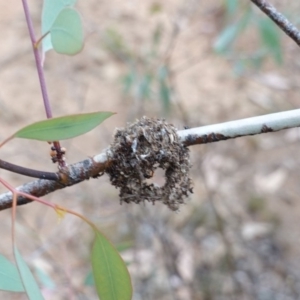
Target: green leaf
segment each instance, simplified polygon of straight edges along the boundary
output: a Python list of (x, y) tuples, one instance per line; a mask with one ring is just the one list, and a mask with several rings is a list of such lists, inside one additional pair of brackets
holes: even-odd
[(251, 9), (244, 14), (244, 15), (239, 21), (233, 24), (228, 25), (219, 35), (216, 39), (216, 40), (213, 47), (216, 52), (222, 54), (228, 50), (228, 49), (239, 35), (246, 27), (250, 19), (251, 13)]
[(169, 73), (168, 68), (166, 66), (163, 66), (158, 70), (158, 74), (159, 80), (164, 80), (168, 77)]
[(123, 81), (124, 89), (124, 93), (127, 94), (130, 92), (136, 80), (137, 75), (135, 69), (131, 69), (128, 73), (128, 74), (125, 75), (122, 80)]
[(93, 272), (91, 271), (90, 270), (86, 276), (85, 281), (84, 279), (84, 284), (87, 286), (94, 286), (95, 284), (94, 278), (93, 276)]
[(147, 73), (149, 74), (145, 74), (140, 80), (140, 82), (138, 88), (138, 92), (139, 98), (144, 99), (148, 99), (150, 96), (151, 91), (151, 87), (152, 79), (153, 79), (151, 74)]
[(158, 23), (152, 33), (152, 38), (150, 50), (148, 54), (147, 55), (147, 60), (154, 60), (157, 58), (159, 49), (159, 45), (161, 41), (164, 29), (164, 28), (161, 23)]
[(52, 45), (54, 50), (59, 53), (69, 55), (74, 55), (80, 52), (83, 48), (84, 41), (82, 24), (80, 15), (75, 9), (71, 8), (65, 8), (61, 10), (54, 22), (50, 30), (51, 38)]
[(50, 119), (34, 123), (25, 127), (14, 134), (13, 137), (16, 137), (43, 141), (47, 141), (51, 142), (61, 140), (72, 138), (83, 134), (91, 130), (100, 124), (114, 113), (110, 112), (95, 112), (91, 113), (72, 115)]
[(281, 64), (283, 60), (282, 56), (282, 52), (280, 40), (279, 30), (278, 30), (276, 25), (271, 20), (267, 18), (264, 18), (260, 20), (259, 25), (259, 29), (262, 41), (268, 50), (273, 56), (275, 60), (278, 64)]
[(237, 10), (238, 6), (238, 0), (226, 0), (225, 2), (227, 13), (230, 15), (234, 14)]
[[(76, 2), (78, 0), (44, 0), (42, 12), (42, 19), (41, 17), (42, 23), (42, 35), (43, 35), (50, 31), (51, 28), (55, 20), (61, 11), (67, 6), (73, 6)], [(43, 53), (44, 53), (53, 48), (50, 35), (45, 36), (42, 41), (42, 45)]]
[(171, 89), (168, 83), (169, 70), (168, 69), (166, 66), (163, 66), (159, 69), (158, 74), (159, 94), (162, 101), (163, 107), (165, 113), (168, 113), (170, 109), (171, 99)]
[(171, 100), (171, 91), (168, 85), (165, 80), (161, 80), (159, 83), (159, 91), (160, 97), (162, 101), (164, 112), (169, 112), (170, 108)]
[(110, 242), (99, 232), (95, 230), (95, 234), (96, 234), (92, 250), (92, 265), (95, 284), (98, 295), (101, 300), (131, 300), (132, 296), (132, 288), (130, 276), (128, 272), (127, 268), (123, 260), (119, 254)]
[(0, 290), (10, 291), (15, 292), (23, 292), (25, 291), (18, 271), (17, 267), (8, 260), (3, 256), (0, 253)]
[(123, 38), (121, 34), (116, 30), (114, 28), (110, 28), (105, 32), (104, 41), (104, 45), (107, 50), (108, 50), (115, 56), (119, 59), (127, 61), (131, 61), (133, 55), (130, 50), (125, 43)]
[(217, 38), (214, 44), (214, 49), (217, 53), (221, 53), (225, 52), (234, 41), (237, 37), (240, 31), (238, 24), (231, 24), (225, 28)]
[(53, 281), (49, 275), (43, 270), (37, 267), (35, 267), (35, 274), (38, 280), (42, 285), (42, 286), (47, 288), (50, 289), (54, 290), (56, 287), (55, 283)]
[(29, 299), (32, 300), (42, 300), (44, 299), (38, 286), (29, 268), (21, 256), (15, 245), (14, 247), (14, 253), (16, 261), (25, 290)]

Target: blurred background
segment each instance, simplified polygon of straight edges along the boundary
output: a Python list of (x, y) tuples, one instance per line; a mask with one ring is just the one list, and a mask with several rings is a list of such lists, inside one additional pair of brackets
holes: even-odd
[[(100, 110), (114, 111), (118, 113), (87, 135), (61, 143), (67, 150), (67, 163), (73, 163), (100, 152), (111, 143), (115, 128), (120, 128), (142, 116), (165, 118), (179, 129), (200, 126), (298, 108), (300, 104), (300, 48), (248, 1), (229, 0), (107, 1), (79, 1), (77, 7), (83, 18), (86, 35), (85, 49), (78, 55), (69, 58), (49, 51), (46, 58), (45, 71), (54, 116)], [(134, 288), (134, 300), (243, 299), (300, 299), (300, 187), (299, 128), (285, 131), (190, 147), (192, 163), (191, 174), (195, 192), (176, 214), (161, 204), (151, 205), (119, 204), (118, 191), (111, 186), (106, 175), (48, 195), (45, 199), (81, 213), (95, 223), (112, 241), (120, 251), (129, 268)], [(60, 221), (54, 211), (37, 203), (33, 203), (17, 208), (16, 242), (22, 254), (34, 272), (46, 299), (96, 299), (91, 272), (90, 255), (93, 234), (89, 227), (77, 218), (67, 215)], [(21, 2), (1, 1), (0, 6), (0, 94), (1, 140), (27, 124), (46, 118)], [(48, 143), (22, 140), (13, 140), (0, 150), (2, 159), (21, 165), (47, 171), (56, 171), (57, 166), (51, 163)], [(11, 242), (11, 210), (1, 211), (0, 253), (13, 260)], [(275, 6), (299, 27), (300, 2), (289, 0), (271, 0)], [(37, 35), (40, 31), (41, 1), (33, 0), (29, 3)], [(1, 177), (16, 186), (29, 182), (28, 178), (1, 170)], [(0, 299), (26, 299), (26, 295), (0, 292)], [(6, 192), (5, 187), (0, 187), (0, 192)]]

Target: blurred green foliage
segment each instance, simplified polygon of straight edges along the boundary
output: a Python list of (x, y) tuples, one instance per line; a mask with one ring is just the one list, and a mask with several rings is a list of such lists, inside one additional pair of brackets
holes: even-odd
[(247, 209), (250, 214), (258, 214), (264, 211), (265, 211), (266, 207), (265, 199), (258, 197), (254, 196), (250, 198), (247, 204)]
[(57, 287), (56, 285), (48, 273), (44, 270), (36, 266), (35, 267), (35, 274), (37, 277), (39, 281), (42, 286), (52, 290), (56, 289)]
[[(217, 37), (214, 44), (214, 49), (216, 53), (230, 59), (234, 65), (234, 70), (237, 75), (241, 75), (250, 68), (259, 69), (267, 58), (272, 58), (277, 64), (281, 64), (283, 61), (282, 48), (280, 37), (280, 30), (274, 22), (260, 12), (253, 9), (253, 5), (235, 0), (224, 0), (225, 19), (226, 19), (224, 28)], [(245, 31), (255, 31), (255, 34), (260, 37), (260, 43), (257, 45), (255, 50), (252, 49), (253, 45), (246, 51), (237, 50), (238, 41), (245, 35), (249, 33)]]
[[(138, 102), (151, 101), (158, 101), (161, 105), (163, 113), (166, 114), (170, 113), (171, 105), (172, 89), (170, 77), (171, 75), (167, 61), (159, 50), (161, 44), (163, 32), (163, 27), (159, 22), (152, 32), (150, 41), (145, 50), (134, 50), (131, 46), (127, 45), (122, 36), (117, 29), (109, 28), (106, 32), (104, 40), (104, 46), (114, 58), (126, 65), (126, 71), (121, 80), (124, 94), (138, 100)], [(150, 11), (151, 14), (156, 14), (162, 12), (162, 8), (159, 4), (151, 6)]]
[[(172, 75), (171, 68), (168, 56), (168, 45), (172, 49), (172, 35), (164, 36), (164, 25), (158, 22), (150, 34), (149, 42), (143, 43), (143, 47), (137, 47), (126, 41), (120, 32), (117, 28), (110, 28), (106, 30), (103, 44), (106, 49), (117, 61), (122, 63), (126, 66), (125, 73), (122, 78), (123, 92), (125, 96), (135, 99), (139, 106), (143, 107), (146, 101), (159, 101), (163, 114), (167, 114), (171, 111), (172, 105), (172, 98), (176, 96), (174, 88), (172, 84)], [(224, 0), (222, 10), (223, 22), (222, 27), (213, 44), (213, 48), (216, 53), (231, 61), (233, 65), (233, 69), (236, 75), (241, 75), (250, 70), (255, 69), (260, 69), (266, 59), (272, 59), (278, 64), (283, 63), (282, 47), (280, 37), (280, 30), (269, 18), (253, 8), (252, 4), (236, 0)], [(156, 15), (164, 12), (164, 6), (155, 1), (149, 8), (149, 15)], [(250, 35), (249, 45), (244, 41)], [(252, 36), (257, 37), (257, 42), (254, 37), (254, 43)]]

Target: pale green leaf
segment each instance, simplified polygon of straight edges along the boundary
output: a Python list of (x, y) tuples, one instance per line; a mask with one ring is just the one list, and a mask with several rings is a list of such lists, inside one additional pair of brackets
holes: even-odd
[(235, 13), (237, 11), (238, 5), (238, 0), (226, 0), (225, 2), (227, 13), (231, 15)]
[(233, 24), (228, 25), (219, 35), (216, 39), (216, 40), (213, 47), (216, 52), (221, 54), (227, 51), (231, 46), (236, 39), (246, 27), (249, 22), (251, 14), (251, 10), (248, 10), (239, 21)]
[(23, 292), (25, 291), (18, 271), (17, 267), (3, 256), (0, 253), (0, 290), (10, 291), (15, 292)]
[(138, 94), (140, 99), (147, 99), (150, 97), (151, 91), (151, 85), (153, 77), (152, 76), (150, 73), (148, 73), (141, 77), (138, 88)]
[(259, 25), (259, 29), (262, 41), (267, 48), (273, 56), (275, 60), (278, 64), (282, 63), (283, 59), (282, 56), (282, 49), (280, 39), (279, 29), (277, 27), (274, 22), (267, 18), (264, 18), (260, 20)]
[(29, 268), (26, 263), (23, 259), (18, 250), (16, 246), (14, 246), (14, 253), (16, 261), (21, 277), (25, 290), (29, 299), (32, 300), (42, 300), (44, 299), (38, 286)]
[[(51, 28), (55, 20), (61, 11), (67, 6), (73, 6), (76, 2), (78, 0), (44, 0), (43, 5), (41, 22), (43, 23), (41, 24), (42, 30), (42, 35), (43, 35), (50, 31)], [(52, 36), (48, 35), (42, 39), (42, 49), (43, 53), (44, 53), (53, 48), (52, 46), (51, 37)]]
[(231, 24), (225, 28), (219, 35), (216, 40), (214, 44), (214, 50), (219, 53), (222, 53), (227, 50), (237, 37), (240, 31), (240, 26), (239, 28), (238, 24)]
[(81, 135), (91, 130), (100, 124), (114, 113), (110, 112), (95, 112), (91, 113), (72, 115), (50, 119), (34, 123), (25, 127), (14, 134), (13, 137), (16, 137), (30, 139), (52, 142), (72, 138)]
[(162, 101), (164, 112), (167, 113), (169, 112), (171, 104), (171, 92), (170, 88), (165, 80), (161, 80), (159, 83), (159, 91), (160, 97)]
[(59, 53), (69, 55), (74, 55), (80, 52), (83, 48), (84, 41), (82, 24), (80, 15), (75, 9), (71, 8), (64, 8), (58, 15), (53, 24), (50, 30), (51, 38), (52, 45), (54, 50)]
[(55, 284), (51, 278), (45, 271), (38, 267), (35, 267), (35, 274), (38, 280), (42, 285), (42, 286), (47, 288), (50, 289), (54, 290), (56, 287), (56, 285)]
[(130, 276), (128, 272), (127, 268), (123, 260), (117, 251), (109, 241), (99, 232), (95, 230), (95, 234), (96, 234), (92, 250), (92, 265), (95, 284), (98, 295), (101, 300), (131, 300), (132, 296), (132, 288)]
[(92, 271), (89, 271), (85, 278), (84, 283), (86, 286), (94, 286), (95, 284), (94, 280), (93, 273)]

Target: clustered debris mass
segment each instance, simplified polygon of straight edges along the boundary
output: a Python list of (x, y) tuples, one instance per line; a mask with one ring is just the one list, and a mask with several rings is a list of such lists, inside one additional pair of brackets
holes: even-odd
[[(111, 147), (112, 155), (111, 159), (113, 163), (106, 170), (110, 177), (111, 183), (115, 186), (120, 189), (120, 201), (128, 203), (134, 202), (138, 204), (142, 202), (147, 201), (154, 203), (158, 201), (166, 205), (172, 210), (176, 211), (192, 191), (192, 183), (189, 177), (190, 162), (189, 155), (189, 149), (180, 143), (174, 126), (162, 120), (143, 117), (143, 118), (129, 125), (123, 129), (117, 129)], [(154, 183), (148, 183), (146, 180), (152, 177), (159, 167), (165, 171), (165, 183), (162, 187)]]

